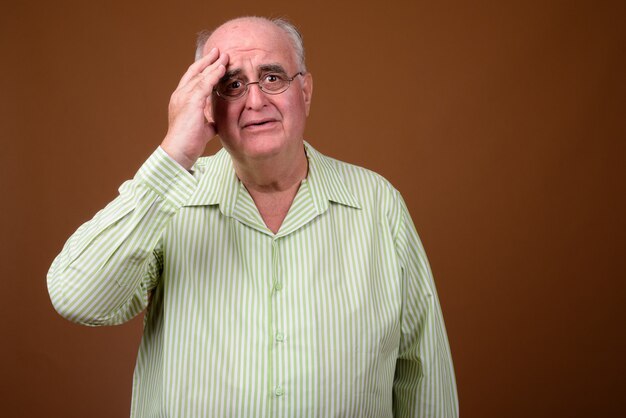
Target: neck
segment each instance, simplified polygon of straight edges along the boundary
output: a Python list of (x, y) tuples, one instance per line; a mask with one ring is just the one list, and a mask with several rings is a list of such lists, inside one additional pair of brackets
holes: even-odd
[(293, 154), (285, 155), (279, 155), (264, 159), (240, 161), (234, 158), (233, 160), (235, 171), (238, 177), (250, 192), (269, 194), (285, 192), (294, 188), (297, 190), (301, 181), (306, 177), (308, 170), (308, 163), (303, 144)]
[(308, 161), (302, 144), (292, 153), (285, 153), (289, 155), (242, 162), (233, 158), (234, 167), (237, 175), (247, 189), (267, 227), (276, 234), (279, 230), (299, 189), (302, 180), (308, 175)]

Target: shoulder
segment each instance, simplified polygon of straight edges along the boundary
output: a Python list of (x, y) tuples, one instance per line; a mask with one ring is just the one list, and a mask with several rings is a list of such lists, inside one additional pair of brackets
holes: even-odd
[(325, 163), (332, 167), (336, 171), (348, 190), (363, 206), (368, 207), (395, 205), (401, 198), (399, 191), (382, 175), (367, 168), (326, 156), (318, 153), (319, 157), (324, 159)]

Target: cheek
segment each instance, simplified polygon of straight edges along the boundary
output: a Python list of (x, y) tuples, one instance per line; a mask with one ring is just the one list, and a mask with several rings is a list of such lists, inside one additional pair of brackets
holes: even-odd
[(301, 123), (302, 116), (306, 117), (307, 111), (302, 95), (294, 95), (283, 102), (282, 102), (276, 106), (280, 113), (285, 117), (285, 121), (292, 125)]
[(308, 109), (302, 97), (296, 97), (290, 104), (289, 112), (290, 116), (290, 123), (294, 128), (298, 129), (302, 129), (306, 121), (308, 114)]

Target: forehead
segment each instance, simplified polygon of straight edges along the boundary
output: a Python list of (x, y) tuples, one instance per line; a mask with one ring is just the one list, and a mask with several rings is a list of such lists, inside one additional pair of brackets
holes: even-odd
[(228, 68), (241, 68), (249, 66), (255, 68), (267, 64), (281, 64), (287, 67), (295, 66), (295, 52), (287, 34), (281, 29), (269, 22), (261, 21), (238, 20), (221, 25), (209, 38), (204, 48), (204, 54), (208, 53), (213, 47), (219, 48), (221, 53), (228, 53), (230, 58)]

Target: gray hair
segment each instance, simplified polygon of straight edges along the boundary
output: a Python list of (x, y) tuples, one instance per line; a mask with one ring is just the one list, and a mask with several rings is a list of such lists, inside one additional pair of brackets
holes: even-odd
[[(270, 19), (263, 17), (250, 16), (244, 18), (256, 19), (271, 23), (284, 31), (288, 36), (294, 49), (299, 65), (301, 71), (306, 73), (305, 58), (305, 52), (303, 42), (303, 37), (294, 24), (283, 18), (274, 18)], [(203, 55), (203, 50), (206, 43), (214, 31), (215, 30), (204, 30), (198, 33), (196, 44), (195, 59), (196, 60), (200, 59)]]

